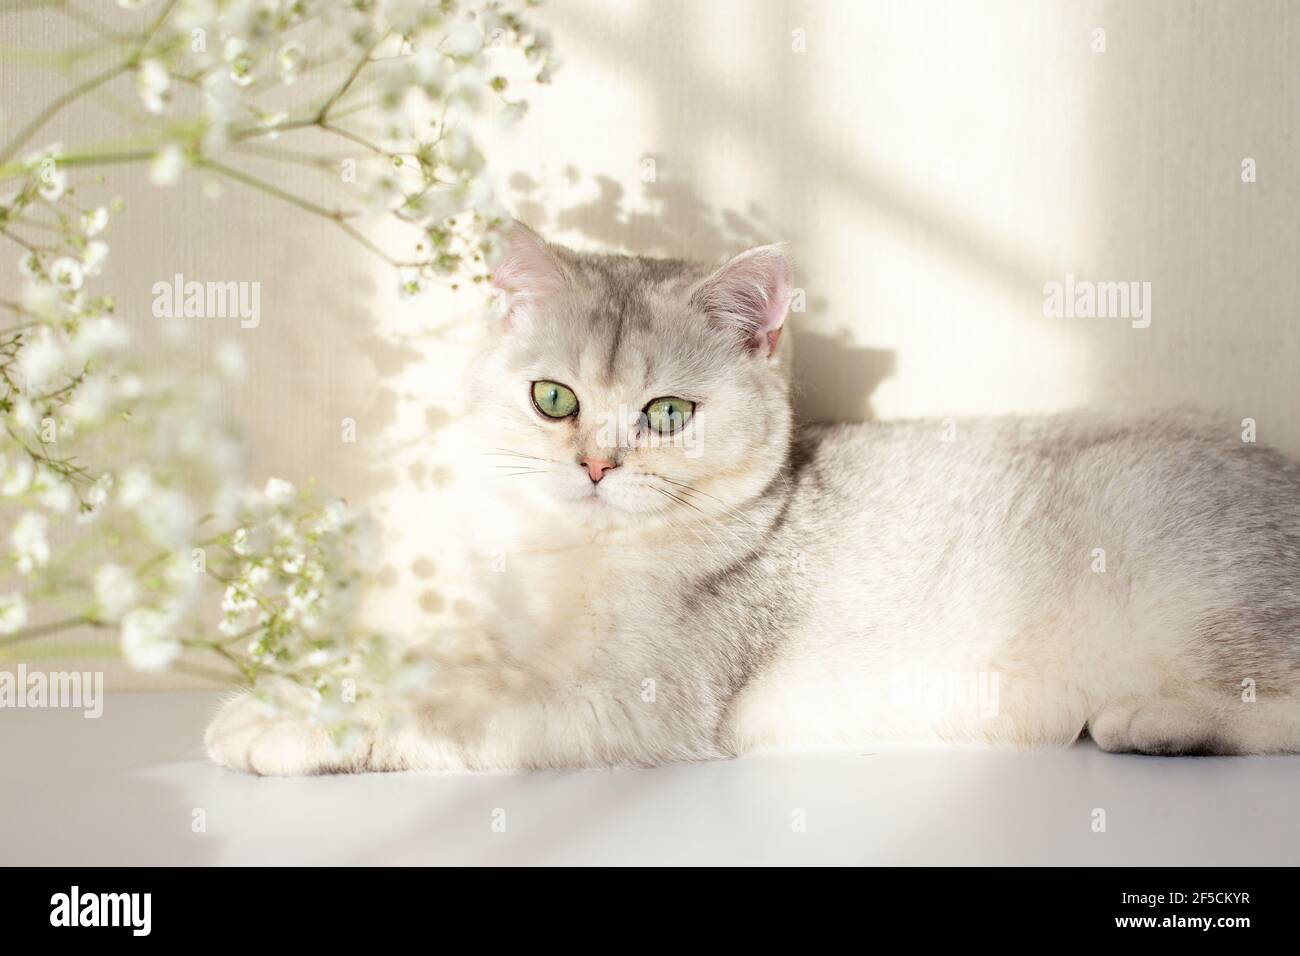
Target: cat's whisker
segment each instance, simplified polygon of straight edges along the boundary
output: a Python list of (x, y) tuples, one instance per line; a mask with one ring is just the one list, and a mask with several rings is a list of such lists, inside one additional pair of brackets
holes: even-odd
[(493, 451), (481, 453), (485, 456), (507, 456), (537, 461), (552, 463), (560, 463), (554, 459), (545, 458), (526, 454), (511, 450), (498, 448)]
[(734, 517), (755, 530), (760, 530), (759, 526), (743, 515), (739, 510), (722, 499), (688, 484), (674, 481), (666, 478), (684, 493), (702, 496), (718, 504), (728, 516)]
[[(735, 546), (745, 543), (740, 541), (738, 536), (734, 545), (719, 537), (716, 530), (706, 522), (697, 522), (679, 525), (690, 531), (715, 561), (722, 565), (728, 564), (746, 551), (747, 547)], [(675, 503), (682, 504), (708, 517), (702, 510), (684, 498), (654, 485), (645, 485)], [(701, 535), (701, 529), (706, 530), (713, 539), (714, 546)]]
[[(740, 551), (748, 550), (751, 544), (747, 537), (734, 527), (729, 526), (727, 520), (741, 525), (745, 530), (762, 534), (765, 529), (752, 521), (720, 499), (684, 483), (655, 474), (654, 476), (675, 486), (678, 496), (700, 495), (718, 503), (721, 507), (721, 515), (712, 515), (692, 503), (691, 506), (703, 516), (705, 524), (716, 537), (719, 530), (731, 536)], [(688, 499), (682, 503), (690, 503)]]
[(684, 497), (676, 496), (684, 504), (691, 509), (707, 518), (708, 516), (704, 510), (688, 499)]
[[(733, 538), (738, 552), (748, 550), (751, 544), (740, 532), (723, 522), (728, 518), (752, 532), (761, 533), (765, 530), (751, 521), (720, 499), (683, 482), (652, 472), (645, 472), (646, 475), (672, 485), (675, 490), (674, 494), (675, 500), (690, 507), (701, 515), (705, 524), (716, 539), (718, 530), (724, 531)], [(710, 514), (689, 500), (691, 495), (697, 495), (712, 500), (721, 506), (722, 516)], [(658, 491), (664, 494), (664, 489), (653, 486)]]
[[(736, 553), (730, 552), (720, 553), (716, 547), (703, 537), (699, 530), (700, 522), (683, 523), (677, 526), (684, 528), (692, 533), (696, 539), (705, 549), (713, 560), (719, 564), (724, 565), (736, 556)], [(654, 485), (645, 485), (649, 488), (675, 504), (685, 503), (682, 499)], [(714, 537), (715, 544), (725, 547), (725, 543)], [(667, 511), (671, 513), (674, 509), (670, 505)]]
[[(706, 523), (696, 521), (681, 526), (689, 531), (720, 568), (728, 566), (746, 553), (746, 549), (738, 546), (719, 537), (716, 532)], [(703, 532), (708, 532), (710, 540), (705, 538)]]
[[(664, 489), (651, 484), (648, 484), (643, 487), (647, 487), (676, 504), (681, 504), (690, 507), (695, 507), (681, 497)], [(697, 507), (695, 510), (699, 510)]]
[(751, 530), (761, 532), (763, 529), (720, 498), (684, 482), (654, 473), (647, 473), (676, 487), (680, 493), (697, 495), (707, 498), (721, 506), (723, 514), (739, 522)]

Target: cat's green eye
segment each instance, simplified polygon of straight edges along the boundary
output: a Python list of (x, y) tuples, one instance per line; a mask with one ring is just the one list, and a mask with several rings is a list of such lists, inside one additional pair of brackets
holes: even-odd
[(684, 399), (673, 397), (655, 399), (647, 405), (644, 411), (649, 427), (661, 434), (672, 434), (682, 429), (693, 413), (696, 403)]
[(555, 419), (567, 418), (577, 413), (579, 407), (577, 398), (573, 391), (563, 384), (551, 381), (539, 381), (532, 384), (532, 395), (535, 407), (545, 416)]

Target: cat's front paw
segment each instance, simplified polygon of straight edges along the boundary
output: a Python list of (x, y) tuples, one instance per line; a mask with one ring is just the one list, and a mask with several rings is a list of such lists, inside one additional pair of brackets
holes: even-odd
[(326, 731), (297, 716), (278, 713), (252, 695), (244, 694), (226, 702), (208, 727), (204, 738), (208, 756), (220, 766), (259, 775), (280, 776), (300, 776), (360, 769), (356, 757), (342, 752)]

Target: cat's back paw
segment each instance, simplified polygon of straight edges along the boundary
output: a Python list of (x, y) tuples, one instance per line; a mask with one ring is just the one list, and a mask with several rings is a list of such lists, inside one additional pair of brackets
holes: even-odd
[(1193, 703), (1169, 698), (1125, 698), (1108, 703), (1088, 724), (1089, 735), (1103, 751), (1115, 753), (1136, 753), (1159, 756), (1216, 756), (1244, 753), (1231, 734), (1208, 713)]

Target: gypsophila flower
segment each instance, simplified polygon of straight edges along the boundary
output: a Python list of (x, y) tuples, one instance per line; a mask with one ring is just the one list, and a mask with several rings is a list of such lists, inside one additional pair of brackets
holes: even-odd
[(121, 645), (124, 657), (131, 666), (144, 672), (160, 672), (166, 670), (181, 652), (181, 645), (172, 632), (176, 623), (172, 616), (154, 608), (142, 607), (133, 609), (124, 615), (121, 622)]
[(10, 537), (15, 565), (18, 571), (25, 574), (48, 563), (50, 552), (46, 536), (47, 521), (44, 515), (36, 512), (27, 512), (21, 516), (15, 525)]
[(85, 493), (85, 503), (93, 510), (103, 506), (108, 500), (109, 491), (113, 484), (112, 476), (106, 474), (97, 479)]
[(222, 610), (228, 615), (238, 615), (257, 608), (257, 602), (252, 590), (249, 586), (250, 582), (243, 582), (239, 583), (233, 583), (227, 587), (222, 600)]
[(43, 465), (38, 471), (32, 486), (37, 495), (37, 499), (41, 506), (53, 513), (62, 514), (69, 512), (76, 502), (75, 492), (69, 482), (53, 469)]
[(95, 240), (87, 243), (82, 259), (82, 267), (85, 275), (96, 276), (100, 274), (107, 259), (109, 251), (108, 245), (101, 241)]
[(144, 382), (139, 376), (132, 374), (122, 375), (118, 380), (118, 390), (121, 398), (129, 400), (134, 400), (140, 398), (144, 392)]
[(166, 103), (171, 83), (171, 79), (165, 66), (155, 59), (145, 59), (138, 64), (136, 70), (136, 84), (137, 92), (146, 110), (151, 113), (161, 113)]
[(34, 473), (34, 466), (30, 459), (25, 457), (18, 457), (6, 459), (0, 459), (0, 495), (11, 498), (23, 494), (31, 484)]
[(51, 203), (56, 202), (63, 197), (68, 185), (68, 178), (66, 172), (52, 164), (43, 168), (38, 176), (39, 185), (38, 192), (42, 198)]
[(225, 379), (232, 382), (238, 382), (242, 381), (246, 373), (247, 368), (243, 352), (237, 343), (227, 341), (218, 346), (216, 353), (216, 364), (219, 374)]
[(26, 625), (28, 618), (27, 604), (22, 593), (11, 593), (6, 595), (0, 595), (0, 633), (5, 635), (14, 633)]
[(297, 41), (290, 41), (282, 46), (278, 51), (277, 60), (280, 78), (287, 85), (294, 83), (302, 69), (305, 59), (305, 47)]
[(230, 36), (225, 41), (223, 48), (223, 56), (229, 67), (229, 77), (236, 85), (246, 86), (252, 83), (255, 64), (253, 57), (249, 54), (249, 44), (242, 37)]
[(19, 357), (18, 370), (27, 388), (35, 391), (53, 379), (63, 367), (65, 358), (63, 346), (59, 341), (56, 333), (47, 328), (40, 328), (37, 333), (26, 341)]
[(23, 309), (30, 314), (50, 323), (55, 323), (64, 316), (63, 297), (57, 289), (42, 275), (38, 272), (34, 279), (24, 285), (20, 300)]
[(81, 263), (69, 257), (61, 257), (52, 263), (49, 270), (51, 279), (59, 288), (72, 291), (78, 290), (84, 285), (84, 274)]
[[(487, 125), (519, 118), (527, 104), (511, 95), (534, 79), (548, 80), (554, 62), (548, 37), (531, 20), (531, 5), (484, 0), (431, 3), (426, 0), (201, 0), (118, 0), (119, 8), (157, 11), (98, 36), (96, 56), (118, 54), (136, 95), (112, 103), (128, 128), (112, 143), (48, 144), (1, 169), (0, 227), (22, 245), (16, 294), (2, 297), (19, 319), (0, 335), (0, 506), (7, 509), (4, 558), (23, 588), (0, 598), (0, 633), (19, 633), (29, 619), (119, 622), (121, 650), (129, 666), (153, 672), (169, 668), (185, 653), (203, 654), (241, 680), (255, 680), (270, 706), (303, 708), (322, 721), (346, 723), (352, 711), (339, 692), (344, 678), (396, 691), (418, 679), (383, 636), (359, 634), (352, 618), (363, 583), (379, 562), (374, 526), (341, 503), (279, 478), (251, 485), (244, 472), (249, 456), (238, 429), (224, 417), (229, 386), (245, 376), (245, 362), (234, 341), (217, 346), (212, 370), (196, 373), (164, 356), (145, 366), (132, 353), (114, 298), (99, 287), (110, 264), (109, 225), (125, 206), (96, 194), (103, 180), (82, 170), (103, 159), (144, 162), (154, 185), (174, 186), (192, 166), (205, 193), (260, 187), (268, 196), (292, 199), (296, 183), (269, 185), (247, 161), (259, 151), (312, 151), (325, 167), (344, 149), (357, 175), (344, 177), (328, 217), (394, 266), (403, 294), (418, 294), (443, 278), (486, 292), (509, 219), (492, 186), (478, 132)], [(361, 235), (369, 210), (401, 227), (401, 250)], [(309, 126), (326, 146), (289, 136)], [(179, 323), (167, 323), (158, 347), (166, 348)], [(104, 128), (93, 122), (70, 127), (79, 135)], [(57, 616), (42, 606), (57, 594)], [(314, 200), (297, 211), (326, 210)]]
[(291, 483), (278, 478), (271, 478), (267, 482), (263, 492), (264, 497), (268, 505), (274, 507), (284, 504), (292, 499), (295, 493), (295, 488)]
[(419, 270), (411, 268), (405, 268), (399, 272), (398, 292), (403, 298), (418, 295), (427, 288), (427, 282)]
[(96, 422), (102, 419), (110, 410), (112, 399), (112, 384), (101, 377), (85, 378), (72, 395), (65, 407), (68, 416), (73, 423), (84, 424)]
[(318, 519), (311, 530), (314, 534), (330, 535), (335, 533), (345, 526), (348, 519), (347, 507), (340, 501), (331, 501), (324, 506)]
[(10, 420), (20, 434), (29, 433), (35, 429), (38, 422), (36, 408), (34, 404), (24, 396), (20, 395), (13, 399), (10, 414)]
[(147, 502), (154, 492), (155, 487), (151, 476), (144, 470), (137, 468), (132, 468), (122, 475), (120, 486), (119, 496), (120, 502), (130, 508), (136, 508)]
[(477, 26), (470, 20), (457, 18), (449, 24), (441, 49), (450, 56), (463, 59), (471, 57), (478, 53), (483, 47), (483, 37)]
[(152, 183), (159, 186), (167, 186), (174, 185), (179, 179), (185, 164), (185, 154), (181, 147), (170, 142), (162, 148), (155, 156), (151, 164), (149, 176)]
[(112, 622), (119, 621), (139, 600), (139, 588), (134, 576), (130, 571), (119, 565), (110, 563), (102, 566), (95, 572), (93, 583), (95, 599), (98, 605), (100, 619)]
[(80, 221), (83, 234), (89, 238), (97, 236), (106, 228), (109, 218), (108, 208), (100, 206), (83, 214)]

